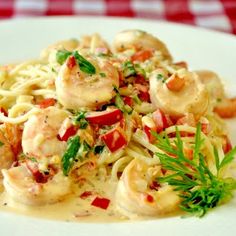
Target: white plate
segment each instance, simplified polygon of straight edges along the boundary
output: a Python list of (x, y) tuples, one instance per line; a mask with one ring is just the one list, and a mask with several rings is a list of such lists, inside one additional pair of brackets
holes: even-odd
[[(89, 17), (78, 18), (64, 17), (57, 18), (41, 18), (13, 21), (0, 21), (0, 64), (19, 61), (25, 59), (36, 58), (39, 54), (40, 50), (50, 44), (58, 40), (81, 36), (81, 35), (95, 32), (99, 32), (104, 38), (111, 42), (112, 38), (118, 31), (135, 28), (145, 30), (152, 33), (165, 42), (176, 60), (183, 60), (187, 61), (192, 69), (201, 69), (205, 68), (213, 70), (221, 75), (225, 80), (227, 87), (227, 91), (232, 94), (236, 95), (236, 38), (233, 36), (211, 31), (185, 26), (154, 21), (111, 18)], [(182, 219), (178, 217), (159, 219), (160, 220), (126, 223), (111, 223), (107, 224), (79, 223), (62, 222), (38, 219), (0, 212), (0, 235), (22, 236), (25, 235), (51, 235), (49, 236), (74, 235), (87, 236), (91, 235), (102, 236), (106, 235), (119, 236), (133, 235), (137, 236), (150, 235), (215, 235), (236, 235), (236, 198), (228, 204), (214, 210), (202, 219), (194, 218)], [(233, 125), (234, 130), (236, 131), (236, 125)]]

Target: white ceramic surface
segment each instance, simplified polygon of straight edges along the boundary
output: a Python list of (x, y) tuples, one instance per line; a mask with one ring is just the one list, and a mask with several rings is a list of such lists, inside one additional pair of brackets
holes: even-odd
[[(8, 21), (0, 21), (0, 64), (34, 58), (38, 56), (41, 49), (58, 40), (76, 37), (94, 32), (98, 32), (106, 39), (110, 42), (116, 33), (122, 30), (135, 28), (145, 30), (152, 33), (157, 36), (166, 43), (176, 61), (181, 60), (187, 61), (192, 69), (210, 69), (220, 74), (224, 79), (228, 93), (236, 96), (236, 37), (216, 32), (185, 26), (154, 21), (111, 18), (89, 17), (58, 17), (56, 18), (42, 18)], [(230, 235), (236, 235), (236, 197), (230, 203), (214, 210), (202, 219), (194, 218), (182, 219), (178, 217), (158, 219), (159, 220), (122, 223), (97, 224), (91, 223), (78, 223), (62, 222), (38, 219), (6, 213), (0, 212), (0, 235), (19, 236), (31, 235), (35, 236), (42, 235), (59, 236), (68, 235), (91, 236), (89, 235), (104, 236), (108, 235), (117, 236), (121, 236), (133, 235), (137, 236), (150, 235), (162, 236), (167, 235), (189, 235), (193, 236), (198, 235)], [(236, 142), (236, 121), (230, 121), (231, 127), (231, 134)]]

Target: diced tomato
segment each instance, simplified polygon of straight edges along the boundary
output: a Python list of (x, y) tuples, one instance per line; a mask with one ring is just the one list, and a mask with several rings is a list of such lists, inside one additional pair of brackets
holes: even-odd
[(146, 196), (146, 200), (151, 203), (154, 202), (154, 199), (152, 195), (148, 194)]
[(67, 61), (67, 66), (70, 70), (71, 69), (76, 65), (76, 60), (74, 56), (70, 56)]
[(117, 109), (112, 109), (114, 110), (99, 111), (87, 113), (86, 118), (91, 124), (104, 125), (112, 125), (116, 123), (122, 119), (123, 118), (123, 114), (122, 114), (121, 110)]
[(133, 104), (133, 99), (130, 97), (129, 96), (125, 96), (124, 98), (123, 96), (123, 100), (126, 105), (132, 106)]
[(30, 160), (26, 160), (26, 165), (28, 169), (29, 169), (32, 174), (34, 178), (37, 183), (46, 183), (48, 179), (48, 177), (44, 175), (44, 174), (40, 172), (38, 167), (38, 163)]
[(153, 114), (152, 119), (153, 117), (154, 124), (155, 122), (156, 128), (158, 133), (162, 131), (166, 128), (170, 126), (170, 124), (168, 122), (167, 116), (159, 109), (157, 109)]
[(110, 200), (106, 198), (103, 198), (97, 197), (92, 201), (91, 205), (93, 205), (93, 206), (101, 208), (106, 210), (108, 207), (110, 203)]
[(146, 85), (148, 84), (148, 81), (143, 77), (145, 76), (140, 75), (136, 75), (134, 82), (135, 84)]
[(223, 150), (225, 154), (232, 150), (232, 145), (228, 137), (226, 136), (224, 137)]
[(8, 116), (8, 112), (2, 107), (0, 107), (0, 113), (3, 113), (5, 115), (3, 116)]
[(123, 147), (127, 145), (127, 141), (124, 132), (122, 132), (122, 129), (118, 127), (115, 128), (109, 131), (105, 134), (101, 136), (101, 138), (104, 142), (111, 152), (114, 152)]
[(149, 59), (149, 58), (153, 56), (153, 51), (151, 50), (146, 49), (148, 50), (142, 50), (137, 52), (131, 57), (131, 61), (133, 62), (135, 61), (144, 62), (144, 61)]
[(201, 118), (200, 120), (201, 126), (201, 131), (205, 134), (207, 135), (207, 133), (208, 135), (211, 129), (210, 123), (209, 123), (208, 119), (204, 118)]
[(82, 199), (85, 199), (91, 196), (92, 194), (92, 192), (90, 191), (86, 191), (84, 192), (80, 195), (81, 200)]
[(52, 106), (54, 106), (56, 102), (57, 101), (53, 98), (47, 98), (45, 99), (39, 103), (39, 107), (42, 109)]
[(139, 91), (139, 92), (138, 96), (140, 100), (146, 102), (150, 102), (150, 96), (148, 91), (144, 92), (143, 91)]
[(165, 83), (168, 89), (174, 92), (178, 92), (179, 91), (184, 87), (185, 83), (185, 82), (184, 78), (180, 78), (178, 75), (174, 74), (172, 74), (171, 77), (169, 77), (166, 81), (166, 83)]
[(77, 130), (77, 129), (76, 127), (72, 125), (73, 126), (71, 126), (65, 130), (66, 131), (62, 133), (61, 131), (58, 135), (59, 136), (57, 136), (60, 141), (67, 141), (69, 138), (70, 137), (76, 134)]

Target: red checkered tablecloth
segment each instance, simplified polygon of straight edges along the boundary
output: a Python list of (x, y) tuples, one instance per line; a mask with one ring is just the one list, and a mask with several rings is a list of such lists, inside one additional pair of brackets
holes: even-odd
[(236, 0), (0, 0), (0, 19), (14, 18), (18, 17), (62, 15), (93, 15), (116, 16), (143, 18), (154, 19), (190, 24), (236, 34)]

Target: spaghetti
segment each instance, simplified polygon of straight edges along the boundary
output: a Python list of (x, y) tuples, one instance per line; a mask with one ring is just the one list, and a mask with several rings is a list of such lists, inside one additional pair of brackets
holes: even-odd
[[(155, 217), (175, 212), (181, 209), (201, 215), (205, 214), (206, 210), (220, 204), (223, 196), (209, 206), (203, 205), (199, 208), (193, 208), (188, 197), (199, 189), (207, 196), (214, 181), (230, 184), (225, 192), (227, 196), (232, 192), (234, 180), (229, 180), (229, 171), (235, 150), (231, 146), (223, 122), (218, 114), (222, 115), (227, 104), (231, 110), (235, 100), (227, 99), (223, 91), (220, 96), (212, 91), (215, 86), (224, 90), (217, 74), (190, 71), (185, 62), (174, 63), (172, 57), (164, 43), (148, 33), (137, 30), (128, 30), (117, 34), (112, 48), (97, 34), (83, 37), (80, 41), (74, 40), (62, 41), (45, 49), (38, 60), (24, 62), (20, 64), (7, 65), (0, 68), (0, 123), (0, 165), (4, 190), (3, 194), (9, 199), (32, 208), (65, 202), (72, 197), (80, 199), (81, 203), (86, 202), (86, 217), (94, 213), (88, 203), (95, 208), (108, 209), (108, 215), (131, 218), (142, 216)], [(114, 187), (111, 194), (106, 186), (112, 183)], [(184, 201), (180, 196), (185, 196)]]

